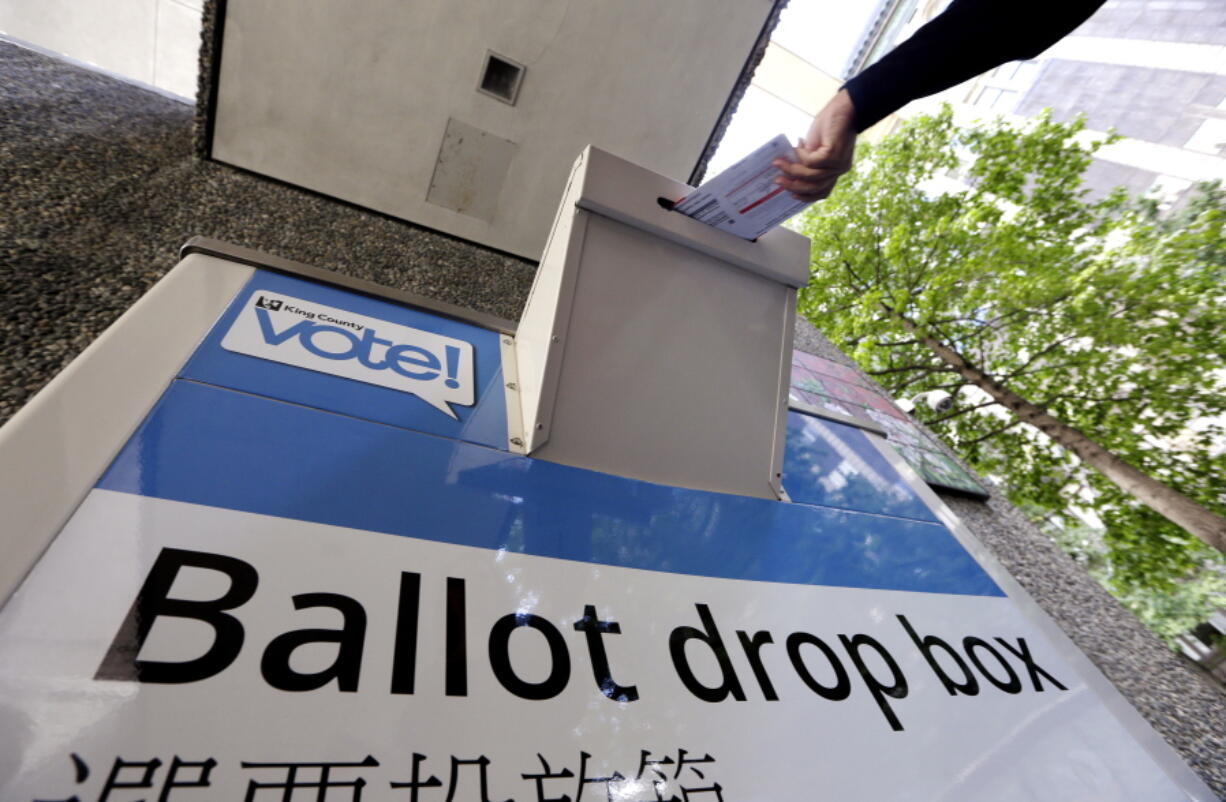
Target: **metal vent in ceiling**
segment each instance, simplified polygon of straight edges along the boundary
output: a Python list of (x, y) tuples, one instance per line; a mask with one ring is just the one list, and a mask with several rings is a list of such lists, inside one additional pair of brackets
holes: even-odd
[(478, 91), (512, 105), (515, 104), (526, 67), (488, 50)]

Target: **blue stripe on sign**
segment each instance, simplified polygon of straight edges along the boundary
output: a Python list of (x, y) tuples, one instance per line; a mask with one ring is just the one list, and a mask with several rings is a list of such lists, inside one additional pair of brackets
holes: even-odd
[(175, 381), (99, 482), (100, 488), (166, 499), (449, 543), (633, 568), (733, 579), (991, 596), (1004, 595), (945, 528), (938, 524), (658, 485), (526, 458), (470, 444), (187, 381)]

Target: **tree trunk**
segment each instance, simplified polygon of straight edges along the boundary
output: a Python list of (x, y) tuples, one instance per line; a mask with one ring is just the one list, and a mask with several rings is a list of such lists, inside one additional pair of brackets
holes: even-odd
[(1214, 513), (1195, 501), (1137, 469), (1098, 444), (1082, 432), (1058, 419), (1044, 408), (1027, 400), (969, 362), (959, 353), (941, 341), (921, 331), (914, 322), (887, 307), (889, 313), (970, 383), (980, 387), (995, 400), (1010, 410), (1022, 421), (1030, 424), (1078, 456), (1084, 463), (1093, 467), (1127, 493), (1172, 522), (1221, 552), (1226, 553), (1226, 519)]

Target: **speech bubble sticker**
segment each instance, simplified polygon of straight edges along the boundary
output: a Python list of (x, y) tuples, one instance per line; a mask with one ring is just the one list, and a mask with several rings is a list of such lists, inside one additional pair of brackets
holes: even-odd
[(250, 296), (221, 343), (225, 350), (410, 393), (454, 420), (460, 419), (451, 405), (472, 406), (475, 401), (474, 348), (469, 342), (273, 292), (257, 291)]

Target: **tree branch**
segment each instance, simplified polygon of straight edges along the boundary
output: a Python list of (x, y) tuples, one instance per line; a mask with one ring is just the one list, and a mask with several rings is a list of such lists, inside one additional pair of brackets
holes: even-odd
[[(897, 394), (909, 386), (916, 383), (927, 379), (930, 374), (924, 373), (919, 373), (893, 386), (891, 391)], [(939, 388), (933, 389), (942, 389), (959, 386), (961, 383), (954, 385), (945, 385)]]
[(1109, 396), (1094, 396), (1072, 393), (1058, 393), (1049, 397), (1040, 404), (1045, 407), (1056, 401), (1064, 399), (1075, 400), (1097, 403), (1113, 403), (1128, 404), (1141, 402), (1149, 400), (1146, 396), (1128, 396), (1120, 398)]
[[(1013, 317), (1021, 315), (1026, 316), (1038, 316), (1047, 312), (1047, 307), (1040, 311), (1030, 307), (1021, 307), (1003, 313), (994, 318), (984, 321), (982, 327), (973, 336), (979, 336), (998, 329), (1001, 324)], [(1053, 306), (1071, 297), (1073, 293), (1064, 293), (1051, 300), (1048, 306)]]
[(965, 441), (959, 441), (959, 446), (967, 446), (974, 445), (1001, 434), (1018, 425), (1023, 421), (1016, 418), (1004, 426), (988, 432), (978, 437)]
[(955, 372), (952, 367), (941, 365), (906, 365), (878, 370), (866, 371), (869, 376), (878, 376), (910, 371), (922, 371), (927, 374), (936, 372), (947, 373)]
[(1000, 403), (994, 400), (989, 401), (970, 406), (960, 407), (951, 412), (925, 422), (929, 426), (941, 423), (959, 416), (965, 413), (997, 405)]
[(1082, 335), (1079, 333), (1074, 333), (1058, 339), (1034, 354), (1018, 369), (1002, 376), (1002, 380), (1006, 380), (1027, 374), (1027, 369), (1035, 362), (1071, 340), (1077, 339)]

